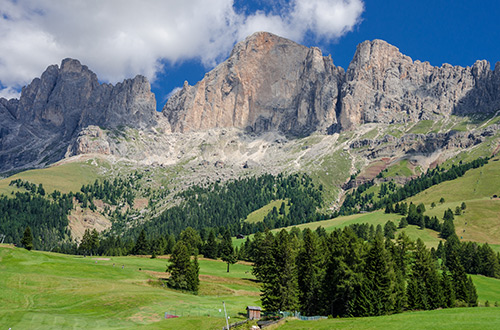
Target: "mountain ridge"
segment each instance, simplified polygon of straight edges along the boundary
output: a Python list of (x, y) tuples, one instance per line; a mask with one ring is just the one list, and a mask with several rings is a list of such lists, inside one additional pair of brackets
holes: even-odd
[[(443, 125), (443, 133), (452, 128), (447, 126), (451, 115), (488, 117), (500, 110), (500, 62), (492, 71), (487, 61), (478, 61), (471, 67), (444, 65), (435, 68), (427, 62), (414, 61), (383, 40), (365, 41), (359, 45), (347, 70), (334, 65), (330, 56), (323, 56), (319, 48), (309, 48), (267, 32), (257, 32), (235, 46), (228, 59), (206, 74), (204, 78), (194, 86), (185, 83), (183, 88), (169, 98), (161, 113), (157, 112), (155, 97), (146, 78), (139, 75), (115, 85), (99, 83), (96, 75), (77, 60), (65, 59), (60, 66), (52, 65), (39, 77), (23, 88), (20, 99), (0, 99), (0, 172), (45, 166), (66, 157), (88, 153), (112, 154), (123, 158), (144, 159), (153, 158), (171, 163), (178, 160), (169, 151), (179, 133), (187, 138), (192, 134), (224, 129), (238, 129), (252, 137), (274, 132), (292, 139), (316, 134), (327, 134), (357, 131), (361, 125), (372, 123), (384, 125), (412, 125), (427, 120)], [(143, 138), (146, 150), (138, 152), (134, 144), (135, 138), (121, 141), (117, 132), (124, 127), (137, 130)]]

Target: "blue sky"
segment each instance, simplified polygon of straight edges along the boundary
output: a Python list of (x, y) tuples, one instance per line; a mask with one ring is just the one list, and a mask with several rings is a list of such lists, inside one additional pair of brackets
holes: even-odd
[(96, 73), (102, 81), (114, 83), (141, 73), (149, 78), (156, 96), (159, 110), (164, 105), (167, 95), (186, 80), (192, 85), (203, 78), (204, 74), (226, 58), (235, 43), (255, 31), (265, 30), (290, 38), (305, 45), (320, 47), (325, 55), (331, 55), (335, 64), (347, 68), (358, 44), (364, 40), (383, 39), (399, 48), (401, 52), (415, 60), (428, 61), (436, 67), (448, 62), (453, 65), (469, 66), (479, 59), (486, 59), (493, 65), (500, 60), (500, 5), (497, 0), (486, 0), (479, 2), (459, 0), (452, 1), (436, 0), (377, 0), (255, 0), (251, 1), (235, 0), (106, 0), (67, 1), (47, 0), (0, 0), (0, 96), (17, 97), (21, 87), (40, 75), (50, 64), (59, 64), (63, 58), (70, 57), (78, 59)]

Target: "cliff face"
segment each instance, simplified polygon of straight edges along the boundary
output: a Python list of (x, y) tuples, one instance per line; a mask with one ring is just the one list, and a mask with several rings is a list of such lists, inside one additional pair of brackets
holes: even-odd
[(60, 159), (64, 156), (68, 143), (77, 137), (80, 131), (91, 124), (108, 128), (113, 128), (123, 125), (143, 129), (153, 126), (157, 123), (156, 102), (147, 79), (141, 76), (126, 80), (114, 86), (109, 84), (99, 84), (97, 76), (77, 60), (64, 59), (60, 68), (56, 65), (49, 66), (40, 78), (36, 78), (23, 89), (19, 100), (10, 100), (0, 99), (0, 172), (25, 166), (35, 166)]
[(171, 97), (163, 109), (163, 113), (168, 119), (174, 132), (186, 132), (219, 127), (233, 127), (259, 132), (278, 129), (284, 132), (300, 135), (327, 128), (337, 123), (336, 113), (338, 90), (344, 76), (343, 70), (334, 66), (330, 58), (323, 57), (319, 49), (305, 47), (283, 38), (267, 33), (256, 33), (234, 47), (229, 59), (205, 75), (204, 79), (194, 86), (185, 85), (179, 92)]
[(342, 86), (340, 120), (342, 128), (351, 129), (362, 123), (374, 122), (385, 123), (394, 123), (413, 122), (424, 119), (435, 119), (439, 116), (448, 116), (452, 114), (467, 115), (478, 113), (493, 113), (500, 109), (500, 64), (492, 71), (487, 61), (478, 61), (471, 67), (452, 66), (446, 63), (440, 67), (433, 67), (427, 62), (414, 61), (410, 58), (400, 53), (397, 48), (381, 40), (365, 41), (358, 46), (355, 55), (346, 72), (346, 79)]
[(319, 49), (305, 47), (268, 33), (256, 33), (237, 45), (227, 60), (210, 72), (195, 86), (185, 85), (179, 92), (172, 96), (163, 109), (163, 113), (168, 119), (174, 131), (183, 132), (219, 127), (237, 127), (259, 132), (276, 129), (288, 134), (301, 135), (328, 128), (353, 129), (364, 123), (395, 123), (414, 122), (425, 119), (435, 119), (452, 114), (465, 115), (480, 113), (493, 113), (500, 109), (500, 64), (492, 71), (488, 62), (479, 60), (471, 67), (452, 66), (446, 63), (440, 67), (433, 67), (427, 62), (415, 61), (399, 52), (397, 48), (381, 40), (367, 41), (359, 45), (346, 73), (341, 68), (334, 66), (330, 58), (322, 56)]

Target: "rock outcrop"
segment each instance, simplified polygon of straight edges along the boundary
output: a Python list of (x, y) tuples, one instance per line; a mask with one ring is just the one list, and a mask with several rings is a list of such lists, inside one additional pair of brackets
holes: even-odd
[[(0, 99), (0, 172), (27, 167), (36, 167), (59, 160), (65, 155), (68, 144), (78, 138), (79, 133), (89, 125), (111, 128), (126, 126), (143, 129), (155, 126), (161, 118), (156, 111), (156, 101), (146, 77), (138, 76), (115, 85), (99, 83), (96, 75), (78, 61), (73, 59), (64, 59), (60, 68), (56, 65), (49, 66), (40, 78), (36, 78), (27, 86), (23, 88), (19, 100), (14, 99), (10, 100)], [(95, 149), (88, 145), (86, 151)]]
[(319, 48), (308, 48), (272, 34), (263, 32), (254, 34), (236, 45), (228, 59), (206, 75), (197, 85), (191, 86), (185, 83), (182, 89), (170, 98), (163, 109), (163, 113), (168, 119), (174, 132), (187, 132), (222, 127), (235, 127), (259, 133), (271, 130), (277, 130), (296, 135), (305, 135), (317, 130), (325, 129), (337, 123), (336, 112), (338, 92), (344, 76), (344, 70), (335, 66), (330, 57), (323, 57)]
[(500, 63), (493, 72), (488, 61), (478, 61), (471, 67), (463, 67), (444, 64), (440, 67), (433, 67), (427, 62), (415, 61), (399, 52), (397, 48), (381, 40), (362, 42), (358, 47), (353, 59), (346, 72), (346, 79), (342, 86), (341, 97), (340, 124), (343, 129), (352, 129), (360, 124), (373, 122), (384, 123), (395, 123), (414, 122), (425, 119), (435, 119), (453, 114), (466, 115), (481, 113), (494, 113), (500, 109)]

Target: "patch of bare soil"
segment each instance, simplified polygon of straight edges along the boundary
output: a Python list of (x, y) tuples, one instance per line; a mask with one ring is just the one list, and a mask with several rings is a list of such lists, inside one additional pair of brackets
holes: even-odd
[(382, 171), (386, 168), (391, 161), (391, 159), (389, 158), (383, 158), (379, 160), (371, 163), (359, 174), (357, 178), (360, 180), (364, 181), (368, 181), (373, 179)]
[(137, 210), (141, 210), (147, 208), (149, 202), (147, 198), (137, 198), (134, 200), (134, 204), (133, 208)]
[(101, 213), (94, 212), (89, 209), (81, 209), (80, 207), (76, 207), (76, 209), (71, 211), (70, 215), (68, 217), (71, 234), (74, 239), (78, 241), (81, 241), (86, 229), (96, 229), (99, 233), (111, 227), (111, 223), (109, 219), (105, 218)]

